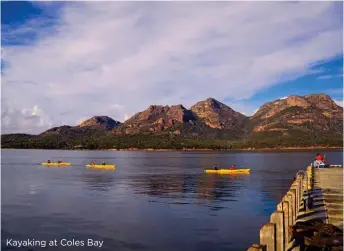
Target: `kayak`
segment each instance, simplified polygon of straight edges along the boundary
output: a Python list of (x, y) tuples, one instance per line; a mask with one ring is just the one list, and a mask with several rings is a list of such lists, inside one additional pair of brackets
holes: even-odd
[(70, 166), (71, 164), (71, 162), (60, 162), (62, 163), (55, 162), (47, 163), (49, 162), (45, 162), (41, 163), (41, 165), (48, 166)]
[(205, 173), (213, 173), (226, 174), (243, 173), (248, 174), (250, 171), (250, 169), (236, 169), (232, 170), (228, 169), (221, 169), (217, 170), (213, 169), (204, 169)]
[(107, 164), (107, 165), (98, 164), (92, 165), (93, 164), (89, 164), (85, 166), (88, 168), (99, 168), (114, 169), (115, 167), (115, 165), (111, 165)]

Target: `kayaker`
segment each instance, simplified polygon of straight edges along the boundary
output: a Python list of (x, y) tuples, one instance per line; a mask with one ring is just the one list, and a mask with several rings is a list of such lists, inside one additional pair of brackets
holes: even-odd
[(214, 166), (214, 170), (218, 170), (218, 166)]
[(95, 165), (95, 162), (93, 161), (92, 160), (91, 165)]
[(60, 161), (57, 161), (57, 163), (61, 163), (63, 161), (58, 160)]
[(232, 165), (230, 168), (230, 170), (235, 170), (236, 169), (235, 165)]
[(103, 165), (106, 165), (106, 163), (104, 162), (100, 163)]
[(46, 162), (50, 164), (52, 162), (49, 160)]

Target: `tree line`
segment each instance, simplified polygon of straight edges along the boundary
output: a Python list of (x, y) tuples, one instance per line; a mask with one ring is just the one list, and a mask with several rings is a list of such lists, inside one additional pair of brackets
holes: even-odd
[(159, 135), (153, 134), (115, 135), (101, 135), (73, 137), (73, 138), (56, 135), (39, 136), (20, 134), (10, 134), (1, 136), (1, 148), (41, 149), (127, 149), (131, 148), (144, 149), (202, 149), (229, 150), (253, 148), (255, 149), (266, 148), (306, 147), (312, 147), (319, 146), (324, 147), (343, 146), (343, 137), (339, 134), (295, 133), (292, 135), (285, 135), (273, 132), (265, 132), (263, 133), (255, 133), (244, 139), (239, 140), (213, 139), (207, 139), (194, 137), (186, 138), (180, 135), (163, 134)]

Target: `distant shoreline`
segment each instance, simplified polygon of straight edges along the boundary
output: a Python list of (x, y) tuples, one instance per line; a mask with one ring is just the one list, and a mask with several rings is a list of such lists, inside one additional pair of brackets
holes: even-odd
[(329, 149), (343, 149), (343, 147), (285, 147), (281, 148), (251, 148), (231, 149), (138, 149), (134, 148), (124, 149), (107, 149), (105, 150), (112, 151), (155, 151), (162, 152), (167, 151), (165, 152), (172, 151), (170, 152), (181, 151), (185, 151), (194, 152), (192, 151), (202, 152), (225, 151), (229, 151), (227, 152), (234, 151), (266, 151), (287, 150), (315, 150), (320, 149), (318, 150)]
[(67, 151), (120, 151), (143, 152), (226, 152), (249, 151), (261, 151), (265, 152), (274, 151), (282, 151), (305, 150), (327, 150), (325, 149), (334, 150), (343, 150), (343, 146), (334, 146), (330, 147), (330, 146), (325, 147), (317, 146), (312, 147), (292, 147), (270, 148), (254, 148), (228, 149), (154, 149), (150, 148), (144, 149), (133, 148), (119, 149), (43, 149), (31, 148), (33, 149), (27, 148), (0, 148), (2, 150), (55, 150), (62, 151), (60, 150)]

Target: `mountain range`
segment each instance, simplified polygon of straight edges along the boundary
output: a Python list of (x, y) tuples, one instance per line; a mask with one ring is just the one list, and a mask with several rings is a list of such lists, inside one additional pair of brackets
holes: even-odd
[(254, 148), (300, 146), (341, 146), (343, 133), (343, 108), (335, 103), (327, 94), (312, 94), (304, 96), (293, 95), (264, 104), (253, 115), (249, 117), (235, 111), (228, 106), (212, 98), (199, 102), (187, 109), (181, 105), (164, 106), (158, 105), (151, 105), (145, 110), (136, 114), (122, 123), (106, 116), (96, 116), (89, 119), (76, 126), (62, 126), (52, 128), (38, 135), (20, 134), (6, 134), (1, 136), (2, 147), (23, 148), (102, 148), (196, 148), (231, 148), (250, 147)]

